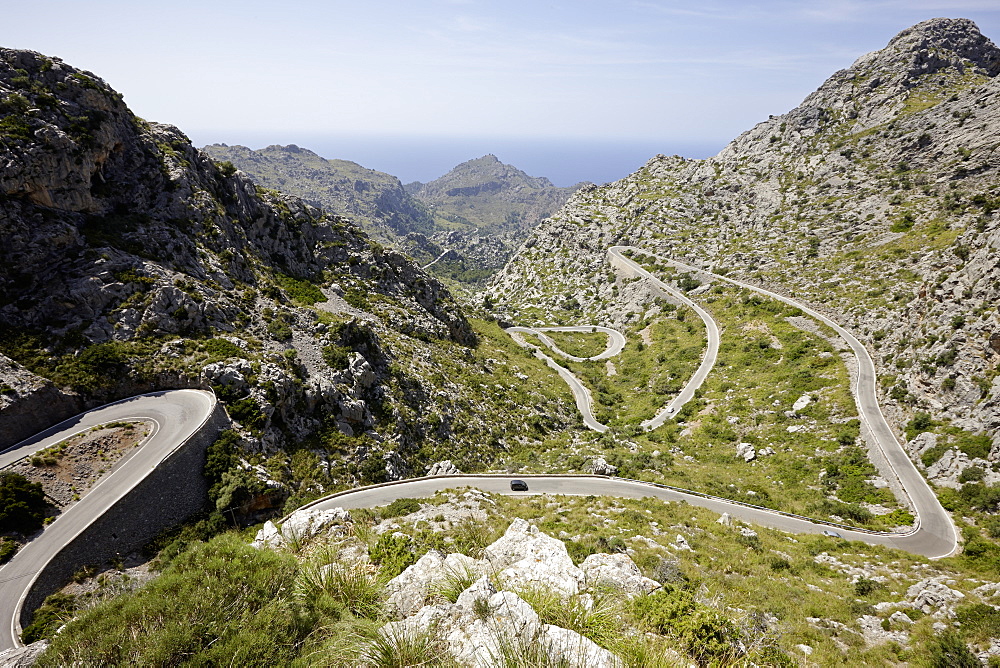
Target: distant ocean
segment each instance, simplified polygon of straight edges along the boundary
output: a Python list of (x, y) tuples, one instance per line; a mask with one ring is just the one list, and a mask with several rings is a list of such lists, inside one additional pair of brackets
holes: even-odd
[(349, 160), (366, 167), (397, 176), (403, 183), (434, 180), (462, 162), (489, 154), (535, 177), (546, 177), (558, 186), (568, 186), (583, 181), (602, 183), (618, 180), (635, 171), (657, 154), (680, 155), (689, 158), (705, 158), (716, 154), (725, 144), (646, 140), (601, 140), (494, 138), (476, 138), (325, 136), (277, 132), (270, 136), (247, 133), (219, 136), (227, 133), (197, 132), (190, 135), (196, 144), (222, 143), (244, 145), (256, 149), (273, 144), (295, 144), (329, 159)]

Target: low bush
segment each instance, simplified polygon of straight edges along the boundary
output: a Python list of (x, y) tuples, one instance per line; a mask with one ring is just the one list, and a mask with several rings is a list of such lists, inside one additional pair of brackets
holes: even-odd
[(668, 584), (649, 596), (637, 598), (632, 605), (635, 616), (657, 633), (674, 637), (695, 661), (702, 667), (736, 660), (742, 653), (738, 629), (731, 622), (709, 607), (696, 601), (689, 592)]
[(197, 543), (175, 558), (159, 577), (142, 589), (113, 599), (104, 605), (84, 613), (53, 638), (51, 646), (38, 662), (38, 666), (89, 665), (176, 665), (180, 662), (203, 665), (290, 665), (311, 627), (310, 610), (299, 607), (283, 592), (292, 590), (298, 566), (292, 556), (252, 548), (234, 534), (224, 534), (207, 543)]
[(40, 483), (32, 483), (17, 473), (0, 473), (0, 531), (10, 531), (22, 533), (32, 533), (41, 527), (45, 516), (47, 504), (45, 500), (43, 489)]

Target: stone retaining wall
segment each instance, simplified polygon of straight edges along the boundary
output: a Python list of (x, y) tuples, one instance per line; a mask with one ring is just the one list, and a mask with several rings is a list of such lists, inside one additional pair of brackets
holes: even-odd
[(49, 595), (61, 588), (82, 566), (103, 564), (117, 557), (123, 557), (141, 548), (162, 531), (181, 522), (206, 507), (208, 487), (202, 473), (207, 447), (215, 441), (220, 431), (229, 426), (229, 419), (221, 404), (216, 404), (214, 411), (202, 427), (126, 495), (81, 533), (46, 565), (29, 592), (20, 614), (20, 622), (22, 629), (29, 624), (33, 613)]

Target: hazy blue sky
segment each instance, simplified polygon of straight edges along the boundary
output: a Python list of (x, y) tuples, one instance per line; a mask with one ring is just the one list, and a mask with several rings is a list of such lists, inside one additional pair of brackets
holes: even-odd
[[(386, 171), (395, 138), (412, 149), (409, 159), (396, 150), (403, 178), (429, 179), (441, 173), (427, 161), (421, 173), (418, 153), (433, 145), (454, 147), (456, 159), (440, 157), (445, 165), (491, 152), (540, 176), (601, 181), (623, 175), (657, 152), (705, 157), (758, 121), (793, 108), (832, 73), (851, 64), (859, 55), (883, 47), (897, 32), (924, 19), (939, 16), (972, 18), (986, 35), (1000, 40), (1000, 0), (617, 0), (396, 0), (340, 1), (176, 0), (172, 3), (107, 0), (34, 0), (5, 6), (0, 24), (0, 46), (37, 50), (98, 74), (116, 88), (139, 116), (180, 126), (198, 145), (215, 142), (251, 144), (295, 143)], [(615, 148), (634, 150), (636, 164), (613, 176), (600, 175), (601, 153)], [(533, 146), (537, 167), (520, 164), (503, 150), (528, 154)], [(578, 155), (554, 155), (575, 144)]]

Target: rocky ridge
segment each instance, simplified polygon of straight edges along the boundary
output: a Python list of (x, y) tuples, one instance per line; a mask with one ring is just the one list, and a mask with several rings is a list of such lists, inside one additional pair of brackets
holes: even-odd
[(263, 186), (296, 196), (332, 214), (348, 217), (360, 224), (367, 232), (382, 243), (392, 244), (411, 233), (431, 234), (434, 230), (434, 220), (420, 203), (407, 193), (398, 178), (345, 160), (326, 159), (307, 149), (294, 145), (274, 145), (255, 150), (240, 145), (211, 144), (200, 149), (218, 162), (229, 162)]
[[(84, 408), (139, 392), (174, 387), (212, 387), (227, 406), (241, 436), (242, 447), (260, 461), (308, 439), (341, 469), (332, 474), (329, 461), (305, 483), (286, 461), (268, 476), (317, 493), (326, 485), (398, 477), (433, 460), (410, 463), (417, 449), (439, 441), (442, 456), (464, 461), (452, 430), (456, 426), (476, 441), (468, 451), (499, 450), (495, 409), (472, 411), (470, 405), (514, 399), (437, 376), (441, 368), (472, 369), (488, 363), (505, 365), (488, 352), (480, 359), (478, 337), (447, 289), (399, 252), (378, 245), (349, 219), (326, 213), (295, 197), (260, 188), (241, 172), (198, 151), (178, 128), (137, 118), (99, 77), (38, 53), (0, 49), (0, 231), (5, 241), (0, 254), (0, 378), (4, 445)], [(49, 411), (32, 412), (44, 400)]]
[(380, 242), (403, 250), (424, 265), (448, 252), (434, 270), (439, 275), (472, 283), (500, 269), (530, 229), (566, 201), (577, 186), (559, 189), (546, 179), (532, 177), (490, 155), (463, 163), (445, 175), (427, 184), (416, 182), (403, 186), (396, 177), (343, 160), (327, 160), (299, 146), (271, 146), (257, 150), (215, 143), (202, 149), (215, 160), (228, 162), (265, 187), (296, 195), (333, 214), (351, 217)]
[[(978, 456), (993, 466), (1000, 442), (1000, 320), (995, 305), (1000, 297), (1000, 271), (994, 262), (1000, 243), (1000, 200), (995, 189), (1000, 106), (1000, 50), (967, 19), (931, 19), (902, 32), (882, 50), (861, 57), (849, 68), (836, 73), (795, 110), (768, 119), (736, 139), (714, 158), (698, 161), (659, 155), (638, 172), (618, 182), (579, 191), (561, 212), (539, 226), (485, 294), (506, 313), (548, 313), (551, 322), (565, 317), (564, 304), (571, 296), (592, 322), (635, 323), (647, 307), (639, 297), (620, 307), (616, 282), (603, 258), (606, 247), (617, 244), (631, 245), (785, 291), (830, 312), (867, 341), (877, 363), (884, 394), (880, 400), (900, 428), (923, 412), (968, 434), (988, 434), (993, 444)], [(954, 478), (968, 461), (962, 459), (945, 475)], [(958, 448), (957, 435), (942, 436)]]

